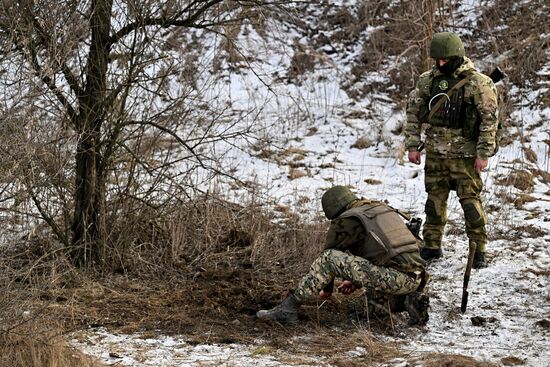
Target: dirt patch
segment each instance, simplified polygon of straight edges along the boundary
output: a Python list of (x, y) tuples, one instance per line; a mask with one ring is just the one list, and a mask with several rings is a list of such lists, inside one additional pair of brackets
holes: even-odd
[(537, 238), (545, 236), (547, 233), (546, 231), (540, 228), (533, 225), (522, 225), (524, 226), (519, 226), (513, 229), (522, 235), (521, 236), (523, 237), (532, 238)]
[(526, 363), (527, 362), (523, 359), (512, 356), (508, 356), (510, 357), (505, 357), (501, 359), (502, 364), (506, 366), (512, 366), (525, 365)]
[(430, 354), (418, 360), (418, 362), (423, 362), (424, 367), (493, 367), (498, 365), (486, 362), (481, 362), (471, 357), (461, 355), (445, 354)]
[[(41, 314), (45, 319), (55, 320), (66, 332), (104, 328), (111, 332), (129, 334), (136, 332), (151, 338), (159, 334), (176, 336), (184, 335), (188, 344), (254, 344), (255, 339), (263, 339), (266, 343), (261, 346), (269, 350), (280, 350), (293, 356), (292, 363), (313, 356), (323, 356), (334, 366), (361, 366), (386, 361), (400, 355), (398, 343), (382, 343), (376, 336), (398, 334), (408, 329), (405, 315), (380, 316), (367, 319), (363, 311), (365, 301), (360, 292), (351, 296), (336, 295), (326, 302), (312, 300), (301, 306), (299, 326), (287, 327), (275, 322), (255, 319), (257, 310), (274, 307), (283, 299), (301, 271), (293, 268), (283, 260), (275, 262), (268, 268), (245, 257), (246, 248), (210, 255), (207, 261), (194, 264), (183, 264), (179, 268), (157, 267), (155, 272), (135, 271), (122, 274), (99, 274), (73, 269), (73, 281), (64, 283), (63, 287), (46, 286), (36, 293), (30, 293), (26, 282), (15, 282), (13, 291), (27, 301), (24, 309), (32, 315)], [(357, 352), (351, 362), (346, 353), (350, 351)]]

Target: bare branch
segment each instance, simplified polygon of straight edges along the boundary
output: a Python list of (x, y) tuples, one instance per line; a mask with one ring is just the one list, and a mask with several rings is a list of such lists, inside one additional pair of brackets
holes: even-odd
[(39, 62), (37, 57), (36, 50), (30, 46), (28, 50), (31, 64), (33, 67), (33, 71), (36, 77), (42, 80), (48, 88), (55, 96), (61, 104), (65, 108), (70, 119), (74, 123), (78, 115), (67, 98), (63, 93), (61, 89), (59, 89), (51, 77), (42, 72), (42, 68)]
[[(200, 28), (201, 26), (194, 23), (200, 16), (207, 12), (210, 8), (219, 3), (223, 2), (223, 0), (198, 1), (197, 0), (192, 2), (184, 9), (171, 17), (161, 17), (157, 18), (149, 17), (144, 18), (129, 24), (120, 29), (119, 31), (112, 35), (109, 41), (110, 45), (114, 44), (132, 32), (140, 28), (152, 26), (171, 27), (169, 26), (191, 27)], [(185, 12), (194, 12), (185, 19), (179, 19)], [(191, 8), (199, 3), (203, 5), (197, 9), (193, 10)]]

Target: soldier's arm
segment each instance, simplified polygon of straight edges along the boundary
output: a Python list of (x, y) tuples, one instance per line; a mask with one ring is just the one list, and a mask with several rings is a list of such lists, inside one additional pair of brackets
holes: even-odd
[[(325, 238), (325, 245), (324, 249), (338, 249), (344, 251), (353, 245), (351, 238), (346, 230), (346, 227), (344, 223), (341, 223), (346, 220), (332, 220), (330, 226)], [(334, 286), (334, 278), (319, 293), (320, 297), (324, 299), (329, 298), (332, 294)]]
[(331, 223), (325, 239), (325, 249), (336, 249), (344, 251), (348, 250), (352, 251), (354, 246), (356, 246), (358, 242), (364, 239), (365, 232), (361, 223), (358, 219), (352, 218), (335, 219)]
[(420, 77), (414, 90), (410, 93), (407, 101), (406, 118), (407, 120), (404, 131), (405, 135), (405, 145), (407, 150), (417, 150), (421, 142), (421, 124), (425, 121), (421, 121), (420, 111), (423, 105), (425, 105), (429, 92), (429, 79), (430, 81), (429, 73), (423, 73)]
[(474, 103), (478, 111), (480, 119), (479, 131), (479, 135), (477, 143), (477, 158), (485, 160), (494, 154), (496, 146), (496, 136), (498, 124), (498, 103), (496, 87), (491, 79), (479, 73), (475, 79), (476, 85), (476, 91), (474, 95)]
[(349, 236), (343, 219), (338, 220), (333, 220), (331, 223), (325, 239), (325, 245), (324, 249), (338, 249), (344, 251), (353, 245), (351, 237)]

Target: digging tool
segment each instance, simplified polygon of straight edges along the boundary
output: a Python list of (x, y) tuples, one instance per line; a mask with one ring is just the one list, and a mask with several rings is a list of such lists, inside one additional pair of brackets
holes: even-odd
[(468, 297), (468, 292), (467, 290), (471, 271), (473, 263), (474, 256), (476, 248), (476, 243), (471, 241), (469, 243), (469, 251), (467, 264), (464, 276), (463, 286), (463, 290), (461, 304), (461, 313), (465, 313), (467, 307)]

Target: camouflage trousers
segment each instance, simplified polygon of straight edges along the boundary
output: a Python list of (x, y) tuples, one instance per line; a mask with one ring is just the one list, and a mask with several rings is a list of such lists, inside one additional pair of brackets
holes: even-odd
[(334, 249), (329, 249), (322, 252), (320, 256), (313, 262), (308, 273), (300, 280), (298, 284), (293, 290), (293, 294), (299, 302), (303, 302), (310, 297), (317, 295), (319, 291), (334, 280), (334, 278), (340, 278), (351, 281), (356, 285), (364, 288), (372, 295), (401, 295), (413, 292), (419, 287), (421, 280), (392, 268), (377, 266), (373, 264), (364, 258), (352, 255), (349, 253)]
[(450, 190), (455, 189), (464, 213), (466, 232), (469, 240), (476, 243), (478, 251), (485, 251), (487, 242), (486, 223), (486, 216), (481, 202), (480, 195), (483, 185), (480, 175), (474, 169), (474, 158), (459, 158), (447, 159), (427, 156), (425, 167), (425, 188), (428, 195), (425, 207), (426, 219), (423, 229), (423, 236), (426, 248), (436, 249), (440, 247), (447, 219), (447, 202)]

